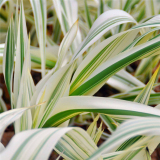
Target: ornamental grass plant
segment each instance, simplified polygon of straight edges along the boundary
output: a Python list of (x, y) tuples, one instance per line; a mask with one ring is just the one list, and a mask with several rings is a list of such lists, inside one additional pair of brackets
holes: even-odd
[[(122, 0), (118, 1), (112, 0), (12, 0), (0, 0), (0, 72), (3, 73), (5, 82), (10, 98), (11, 109), (7, 110), (4, 100), (0, 97), (0, 136), (1, 140), (6, 128), (10, 125), (13, 125), (15, 134), (6, 147), (0, 141), (0, 160), (45, 160), (49, 159), (51, 152), (59, 155), (56, 159), (76, 160), (151, 160), (151, 155), (160, 143), (160, 91), (157, 89), (159, 85), (160, 31), (160, 0)], [(32, 72), (41, 74), (39, 82), (35, 84)], [(102, 90), (109, 95), (102, 96)], [(132, 67), (137, 63), (136, 67)]]

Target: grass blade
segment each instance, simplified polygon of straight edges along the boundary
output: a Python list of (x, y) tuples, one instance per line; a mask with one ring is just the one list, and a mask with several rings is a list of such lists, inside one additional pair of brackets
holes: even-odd
[(42, 77), (44, 77), (45, 73), (45, 67), (46, 55), (45, 54), (46, 50), (45, 52), (46, 44), (46, 30), (47, 18), (46, 3), (48, 3), (44, 0), (30, 0), (33, 11), (34, 17), (35, 19), (35, 23), (37, 35), (40, 47), (41, 57), (41, 61)]

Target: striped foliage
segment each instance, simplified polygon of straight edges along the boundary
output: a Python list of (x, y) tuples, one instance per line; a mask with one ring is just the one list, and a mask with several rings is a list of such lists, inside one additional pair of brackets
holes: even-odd
[[(105, 154), (110, 152), (114, 150), (117, 146), (119, 144), (123, 143), (124, 141), (137, 135), (144, 135), (149, 136), (158, 135), (160, 134), (159, 127), (159, 118), (136, 118), (138, 119), (129, 120), (118, 127), (118, 128), (110, 138), (97, 150), (96, 151), (90, 158), (87, 159), (94, 159), (98, 158), (101, 154), (105, 153)], [(140, 158), (146, 159), (146, 155), (144, 155)]]
[[(24, 131), (18, 134), (16, 134), (5, 150), (2, 144), (1, 145), (1, 150), (0, 157), (3, 159), (26, 159), (26, 157), (30, 159), (38, 159), (43, 157), (43, 159), (47, 159), (49, 156), (52, 150), (52, 148), (56, 148), (54, 149), (61, 153), (63, 149), (63, 153), (62, 153), (64, 157), (85, 159), (89, 157), (97, 148), (96, 144), (94, 142), (88, 134), (88, 133), (83, 130), (79, 128), (72, 128), (69, 127), (65, 128), (36, 129), (32, 130)], [(6, 126), (10, 124), (23, 115), (25, 111), (31, 108), (31, 107), (27, 108), (14, 109), (1, 114), (0, 116), (0, 120), (3, 125), (0, 129), (0, 134), (1, 136)], [(31, 151), (28, 155), (28, 151), (32, 148), (32, 153)], [(73, 144), (76, 149), (77, 150), (73, 149), (72, 150)], [(69, 144), (69, 146), (67, 145), (66, 147), (65, 143)], [(45, 150), (49, 147), (49, 150)], [(81, 144), (79, 145), (77, 147), (77, 144)], [(49, 146), (52, 144), (52, 147)], [(41, 137), (40, 139), (37, 137)], [(19, 143), (21, 140), (21, 144)], [(44, 154), (44, 150), (46, 151)], [(34, 105), (32, 108), (35, 107)], [(67, 151), (70, 150), (70, 152)], [(10, 154), (7, 153), (10, 152)], [(34, 146), (33, 144), (34, 141)], [(16, 148), (15, 146), (16, 143)]]
[(10, 24), (8, 31), (8, 32), (5, 45), (6, 46), (4, 51), (3, 58), (3, 72), (5, 80), (6, 85), (10, 96), (11, 98), (12, 90), (12, 85), (13, 69), (14, 62), (15, 46), (15, 42), (14, 25), (13, 19), (12, 17)]
[(44, 77), (45, 73), (45, 66), (46, 56), (45, 54), (46, 50), (45, 52), (46, 44), (46, 23), (47, 19), (46, 4), (47, 2), (44, 0), (30, 0), (30, 2), (32, 6), (34, 16), (35, 20), (35, 23), (37, 34), (38, 39), (40, 48), (41, 56), (41, 60), (42, 64), (41, 62), (42, 73), (42, 77)]
[[(96, 97), (82, 96), (74, 96), (72, 97), (65, 97), (61, 99), (54, 110), (54, 115), (45, 123), (43, 127), (56, 126), (57, 126), (68, 119), (69, 119), (74, 116), (84, 112), (97, 112), (109, 115), (113, 117), (121, 118), (125, 120), (125, 119), (132, 118), (140, 116), (141, 117), (147, 117), (145, 116), (154, 117), (159, 117), (159, 110), (151, 107), (136, 103), (121, 100), (109, 98)], [(65, 104), (65, 108), (63, 107)]]
[[(155, 9), (159, 2), (140, 0), (109, 1), (101, 0), (86, 0), (82, 1), (78, 0), (30, 0), (30, 4), (25, 0), (20, 2), (20, 11), (18, 2), (12, 1), (6, 2), (0, 11), (0, 32), (6, 34), (6, 42), (0, 45), (0, 64), (1, 70), (3, 62), (3, 71), (7, 88), (10, 96), (12, 109), (7, 112), (3, 101), (0, 96), (0, 139), (7, 125), (14, 123), (15, 135), (6, 148), (0, 143), (0, 159), (48, 159), (53, 149), (66, 160), (73, 159), (96, 159), (100, 160), (105, 159), (150, 159), (150, 155), (156, 147), (160, 141), (159, 123), (160, 119), (159, 100), (160, 94), (154, 91), (159, 74), (159, 67), (156, 65), (159, 63), (160, 39), (159, 33), (160, 25), (160, 15), (153, 16), (159, 12), (159, 8)], [(109, 97), (97, 97), (93, 96), (104, 84), (108, 84), (122, 93)], [(31, 69), (42, 73), (42, 79), (35, 86), (31, 73)], [(127, 71), (132, 71), (130, 64), (138, 60), (142, 60), (134, 76)], [(141, 73), (148, 69), (145, 67), (152, 68), (157, 67), (157, 69), (147, 84), (144, 83), (150, 72)], [(88, 125), (88, 129), (85, 131), (79, 127), (66, 127), (70, 125), (77, 125)], [(106, 141), (97, 148), (98, 142), (102, 138)], [(15, 12), (10, 20), (10, 13), (14, 10), (16, 5)], [(111, 135), (104, 130), (104, 126), (106, 126)], [(139, 81), (139, 76), (144, 76), (142, 78), (143, 82)], [(158, 105), (154, 108), (148, 105)], [(14, 70), (14, 83), (12, 76)], [(149, 64), (151, 59), (154, 64)], [(6, 1), (0, 1), (0, 5)], [(11, 24), (8, 26), (9, 19)], [(90, 121), (92, 116), (93, 122)]]
[(14, 94), (15, 99), (14, 97), (13, 107), (14, 106), (18, 105), (17, 104), (17, 98), (19, 94), (20, 83), (23, 69), (24, 59), (25, 56), (27, 51), (28, 45), (28, 40), (26, 24), (24, 13), (23, 5), (23, 1), (21, 4), (21, 6), (19, 18), (18, 35), (17, 39), (16, 54), (15, 72), (14, 77), (15, 77), (14, 80), (14, 90), (13, 88)]
[[(78, 152), (76, 156), (75, 153), (70, 153), (69, 157), (72, 158), (76, 158), (85, 159), (94, 152), (97, 148), (93, 141), (92, 140), (86, 132), (79, 128), (72, 128), (68, 127), (66, 128), (55, 128), (41, 129), (37, 129), (25, 131), (20, 133), (15, 136), (14, 137), (11, 142), (8, 146), (4, 151), (0, 153), (1, 158), (6, 159), (48, 159), (53, 147), (60, 148), (58, 147), (62, 147), (58, 145), (65, 143), (63, 141), (68, 138), (73, 141), (73, 143), (79, 142), (81, 139), (81, 143), (79, 147), (79, 151), (81, 150), (81, 152), (84, 152), (82, 147), (86, 147), (87, 149), (87, 141), (89, 141), (89, 144), (88, 153), (82, 154), (83, 153)], [(79, 136), (79, 140), (77, 137), (74, 141), (71, 139), (73, 135), (75, 139), (76, 134)], [(91, 141), (92, 143), (93, 146), (91, 146)], [(70, 144), (70, 147), (74, 147), (72, 146)], [(43, 152), (45, 149), (45, 153)], [(81, 156), (86, 155), (83, 157)], [(65, 136), (62, 135), (66, 134), (65, 135)], [(49, 146), (53, 145), (52, 146), (52, 147)], [(16, 148), (15, 146), (16, 143)], [(66, 153), (61, 153), (64, 154)]]
[[(53, 2), (57, 16), (58, 19), (61, 27), (61, 29), (64, 35), (69, 31), (73, 24), (77, 21), (78, 17), (78, 5), (76, 0), (68, 0), (70, 1), (64, 0), (53, 0)], [(78, 29), (76, 37), (71, 47), (71, 52), (74, 53), (74, 52), (81, 42), (81, 35), (79, 29)]]
[[(153, 139), (148, 142), (146, 141), (144, 142), (146, 146), (147, 147), (148, 147), (149, 152), (147, 152), (143, 149), (145, 148), (141, 148), (135, 151), (128, 153), (127, 154), (129, 155), (124, 154), (119, 156), (118, 158), (123, 159), (122, 157), (128, 157), (130, 159), (134, 159), (138, 158), (136, 159), (141, 159), (141, 156), (144, 155), (151, 157), (150, 156), (150, 155), (154, 150), (159, 143), (154, 140), (158, 138), (156, 136), (155, 138), (151, 138)], [(144, 88), (138, 95), (135, 99), (134, 101), (140, 103), (144, 104), (148, 104), (149, 99), (151, 91), (152, 91), (153, 85), (159, 74), (159, 67), (158, 67), (154, 74), (148, 83)], [(146, 138), (142, 136), (137, 136), (133, 138), (132, 138), (129, 140), (128, 140), (122, 144), (121, 145), (117, 150), (117, 151), (126, 149), (130, 148), (135, 147), (135, 146), (137, 142), (137, 138), (139, 142), (140, 141)]]

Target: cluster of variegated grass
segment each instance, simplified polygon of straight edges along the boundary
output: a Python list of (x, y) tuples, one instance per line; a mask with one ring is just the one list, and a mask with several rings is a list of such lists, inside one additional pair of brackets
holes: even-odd
[[(159, 73), (159, 66), (147, 85), (146, 85), (125, 70), (128, 65), (140, 59), (144, 59), (137, 71), (137, 75), (141, 75), (151, 56), (153, 64), (152, 67), (157, 66), (160, 48), (159, 28), (160, 24), (160, 16), (148, 17), (140, 10), (138, 13), (136, 8), (142, 5), (145, 1), (126, 1), (122, 6), (124, 11), (118, 9), (109, 10), (108, 7), (116, 5), (112, 2), (108, 1), (106, 3), (102, 0), (97, 3), (91, 0), (87, 5), (87, 1), (82, 2), (74, 0), (56, 0), (50, 1), (42, 0), (40, 1), (30, 0), (30, 3), (24, 11), (24, 3), (28, 5), (28, 1), (21, 2), (21, 4), (11, 2), (4, 5), (11, 7), (16, 6), (15, 16), (10, 18), (5, 44), (1, 44), (1, 52), (3, 52), (3, 72), (6, 84), (11, 100), (12, 110), (0, 114), (0, 134), (2, 137), (3, 132), (8, 125), (14, 122), (14, 126), (16, 135), (5, 149), (1, 143), (0, 150), (2, 159), (47, 159), (53, 149), (66, 159), (149, 159), (151, 154), (159, 143), (160, 137), (159, 122), (160, 122), (159, 99), (159, 93), (154, 93), (153, 88)], [(98, 114), (94, 120), (90, 125), (87, 131), (77, 127), (68, 127), (70, 119), (78, 115), (87, 115), (88, 112)], [(92, 96), (106, 83), (123, 93), (114, 96), (114, 98), (105, 98)], [(30, 72), (31, 68), (42, 73), (42, 78), (39, 83), (35, 86)], [(99, 116), (110, 132), (111, 136), (103, 132), (102, 125), (97, 129), (97, 121)], [(54, 28), (53, 35), (50, 36), (46, 35), (47, 27), (45, 26), (54, 21)], [(30, 22), (33, 28), (30, 31), (30, 37), (27, 32), (26, 20)], [(97, 144), (102, 134), (106, 141), (98, 148)], [(137, 17), (149, 18), (139, 23), (134, 19), (141, 21)], [(155, 109), (147, 105), (157, 104)], [(52, 11), (52, 17), (47, 18), (47, 15)], [(145, 82), (148, 73), (142, 78)], [(118, 100), (118, 98), (125, 99), (131, 101)], [(14, 70), (14, 82), (12, 87), (13, 77)], [(64, 36), (61, 42), (62, 32)], [(125, 11), (131, 12), (132, 16)], [(0, 1), (0, 6), (4, 1)], [(146, 1), (146, 10), (148, 6)], [(35, 45), (36, 47), (31, 46), (30, 44)]]

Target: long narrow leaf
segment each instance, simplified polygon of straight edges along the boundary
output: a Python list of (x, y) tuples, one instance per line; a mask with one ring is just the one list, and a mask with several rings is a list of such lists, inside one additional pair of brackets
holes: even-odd
[[(75, 141), (72, 141), (74, 142), (76, 147), (79, 147), (83, 149), (82, 147), (87, 147), (87, 142), (89, 145), (89, 147), (87, 152), (80, 155), (81, 158), (84, 159), (88, 158), (97, 148), (96, 146), (88, 134), (83, 130), (79, 128), (73, 128), (67, 127), (69, 128), (57, 128), (41, 129), (37, 129), (25, 131), (15, 135), (12, 139), (10, 143), (5, 150), (0, 153), (0, 157), (3, 159), (48, 159), (50, 154), (52, 150), (56, 145), (58, 141), (62, 138), (62, 141), (65, 134), (66, 138), (71, 138), (70, 135), (73, 137), (75, 133), (76, 134), (80, 136), (79, 139), (75, 137)], [(69, 154), (72, 154), (70, 149), (68, 147), (68, 150), (67, 150)], [(76, 142), (77, 141), (82, 143), (78, 146)], [(76, 155), (74, 158), (78, 158)], [(85, 156), (82, 155), (84, 154)]]
[(49, 119), (46, 122), (43, 126), (44, 127), (57, 126), (69, 119), (81, 113), (86, 112), (94, 112), (99, 113), (106, 114), (109, 116), (120, 117), (125, 119), (132, 118), (139, 116), (144, 117), (159, 117), (160, 115), (160, 111), (157, 109), (141, 104), (125, 101), (116, 99), (108, 98), (97, 97), (81, 96), (75, 96), (71, 97), (65, 97), (61, 98), (54, 109), (53, 116)]
[(10, 24), (7, 35), (5, 46), (3, 57), (3, 72), (5, 80), (6, 85), (10, 96), (11, 98), (12, 91), (12, 87), (13, 71), (14, 60), (15, 48), (15, 44), (14, 27), (13, 19), (12, 17)]
[(136, 118), (138, 119), (130, 120), (128, 121), (119, 126), (119, 127), (114, 133), (99, 149), (89, 158), (87, 159), (93, 160), (97, 158), (102, 154), (104, 153), (108, 153), (114, 149), (119, 144), (120, 144), (128, 139), (133, 137), (137, 135), (143, 135), (147, 136), (154, 135), (160, 135), (160, 128), (159, 124), (160, 120), (159, 118)]
[(159, 42), (159, 38), (157, 38), (155, 39), (150, 41), (146, 43), (133, 48), (132, 50), (126, 51), (118, 55), (107, 61), (97, 68), (83, 84), (73, 92), (69, 95), (91, 95), (95, 93), (105, 82), (105, 81), (115, 73), (124, 67), (137, 60), (140, 59), (158, 54), (159, 52), (160, 47)]
[(35, 21), (35, 23), (37, 34), (38, 39), (40, 47), (41, 57), (41, 61), (42, 77), (44, 77), (45, 73), (45, 65), (46, 55), (45, 54), (46, 50), (45, 52), (46, 44), (46, 30), (47, 18), (46, 3), (48, 3), (44, 0), (30, 0), (32, 7), (34, 15)]
[(17, 99), (19, 94), (20, 83), (22, 74), (24, 59), (25, 55), (27, 51), (28, 45), (28, 39), (26, 25), (25, 17), (24, 15), (23, 2), (21, 3), (20, 14), (19, 20), (18, 35), (17, 42), (16, 59), (15, 67), (14, 82), (14, 100), (13, 105), (14, 103), (14, 108), (15, 108), (17, 103)]

